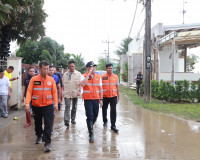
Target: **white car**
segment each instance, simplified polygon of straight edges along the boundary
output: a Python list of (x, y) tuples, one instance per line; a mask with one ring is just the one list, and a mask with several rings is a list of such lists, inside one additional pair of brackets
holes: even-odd
[(102, 70), (97, 70), (99, 71), (95, 71), (95, 73), (102, 75), (106, 73), (106, 71)]

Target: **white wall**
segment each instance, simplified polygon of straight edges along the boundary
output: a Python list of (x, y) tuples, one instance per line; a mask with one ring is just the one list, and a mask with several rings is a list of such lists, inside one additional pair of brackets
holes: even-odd
[[(172, 52), (172, 46), (170, 45), (166, 45), (168, 46), (164, 46), (162, 49), (162, 50), (159, 51), (160, 61), (160, 72), (171, 72), (172, 70), (172, 57), (171, 59), (170, 55)], [(182, 57), (180, 60), (179, 55), (179, 53), (176, 52), (175, 55), (175, 72), (184, 72), (184, 60)], [(176, 47), (177, 49), (177, 46)]]

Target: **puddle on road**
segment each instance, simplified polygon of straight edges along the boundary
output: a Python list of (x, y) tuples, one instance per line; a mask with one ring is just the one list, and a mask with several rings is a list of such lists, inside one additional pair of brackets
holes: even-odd
[(64, 126), (63, 117), (64, 111), (59, 112), (56, 116), (54, 124), (54, 133), (52, 136), (52, 152), (48, 154), (43, 153), (43, 144), (37, 145), (34, 144), (35, 137), (34, 126), (24, 129), (25, 119), (19, 119), (18, 121), (14, 121), (7, 127), (0, 130), (0, 160), (32, 160), (30, 159), (39, 160), (56, 159), (60, 160), (69, 159), (116, 159), (181, 159), (190, 160), (194, 159), (196, 160), (200, 159), (200, 154), (199, 150), (200, 146), (200, 123), (178, 119), (165, 115), (157, 113), (134, 106), (126, 97), (121, 96), (120, 102), (117, 107), (118, 109), (117, 126), (119, 130), (119, 134), (113, 133), (110, 129), (110, 125), (103, 127), (101, 109), (100, 110), (98, 120), (94, 126), (95, 140), (95, 144), (89, 144), (85, 113), (82, 101), (79, 99), (76, 125), (70, 125), (69, 130)]

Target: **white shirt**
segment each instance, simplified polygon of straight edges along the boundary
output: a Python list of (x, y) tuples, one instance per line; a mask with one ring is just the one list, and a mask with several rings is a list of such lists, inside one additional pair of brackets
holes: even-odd
[(8, 87), (10, 87), (10, 83), (8, 77), (4, 76), (1, 80), (0, 78), (0, 95), (8, 95)]

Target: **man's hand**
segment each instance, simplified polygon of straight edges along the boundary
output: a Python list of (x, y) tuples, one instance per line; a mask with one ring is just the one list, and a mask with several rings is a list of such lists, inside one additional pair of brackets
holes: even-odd
[(58, 111), (58, 106), (54, 106), (54, 109), (57, 114)]
[(93, 71), (94, 67), (92, 66), (89, 72), (89, 75), (91, 75)]
[(79, 90), (77, 93), (77, 96), (80, 96), (81, 94), (81, 92)]
[(30, 112), (30, 105), (26, 105), (25, 108), (25, 112)]
[(118, 95), (117, 97), (117, 103), (118, 103), (120, 98), (119, 97)]
[(100, 108), (102, 108), (103, 104), (103, 100), (100, 100)]

